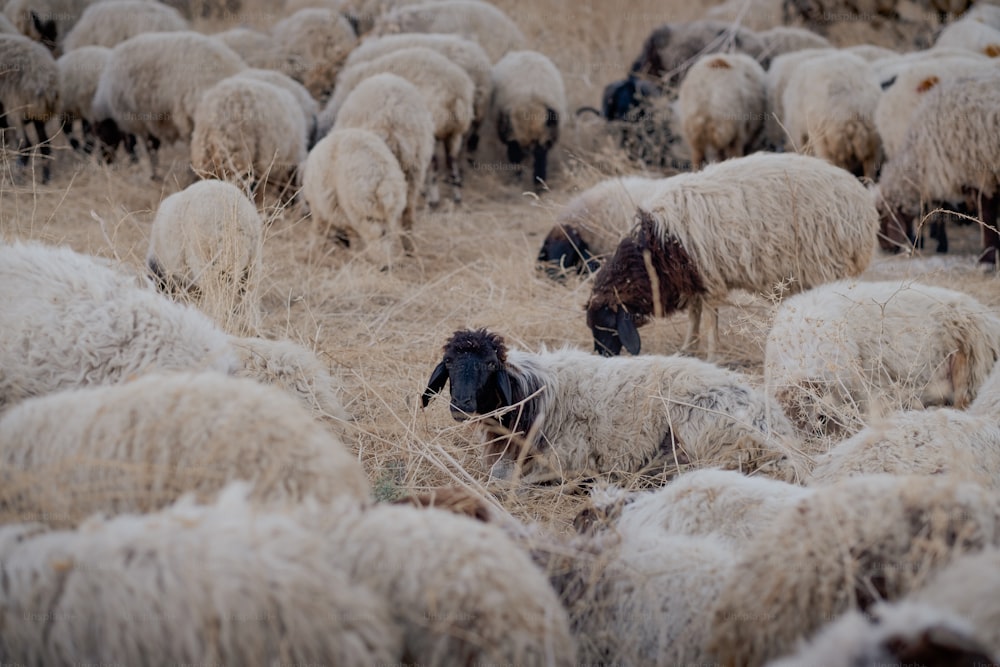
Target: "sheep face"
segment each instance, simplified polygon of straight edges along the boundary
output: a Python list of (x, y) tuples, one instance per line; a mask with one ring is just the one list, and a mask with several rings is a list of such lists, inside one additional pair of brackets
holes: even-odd
[(617, 120), (633, 121), (638, 120), (636, 110), (641, 109), (644, 99), (657, 96), (657, 91), (652, 85), (629, 75), (629, 78), (608, 84), (604, 89), (602, 101), (602, 114), (608, 121)]
[(543, 243), (538, 256), (538, 262), (548, 263), (552, 265), (545, 269), (551, 276), (556, 277), (568, 269), (575, 267), (578, 273), (586, 271), (596, 272), (599, 264), (592, 254), (588, 245), (576, 228), (570, 225), (557, 224), (550, 232)]
[(488, 414), (513, 403), (510, 376), (505, 367), (506, 351), (502, 338), (485, 330), (457, 331), (445, 346), (443, 359), (433, 371), (422, 397), (422, 404), (425, 408), (432, 397), (443, 389), (446, 383), (450, 384), (450, 409), (454, 420), (463, 421), (474, 415)]

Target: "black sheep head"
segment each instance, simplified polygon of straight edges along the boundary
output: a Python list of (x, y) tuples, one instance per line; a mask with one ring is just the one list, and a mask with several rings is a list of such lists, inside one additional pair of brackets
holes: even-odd
[(454, 420), (463, 421), (474, 415), (486, 414), (513, 404), (510, 376), (506, 368), (506, 347), (502, 337), (484, 329), (456, 331), (443, 348), (443, 359), (434, 369), (422, 397), (422, 406), (426, 407), (432, 398), (443, 390), (446, 383), (450, 383), (450, 409)]
[(544, 268), (551, 277), (558, 277), (569, 268), (575, 268), (579, 274), (585, 271), (596, 272), (599, 267), (598, 261), (593, 255), (589, 246), (575, 227), (567, 224), (557, 224), (552, 229), (542, 244), (537, 260), (548, 265)]

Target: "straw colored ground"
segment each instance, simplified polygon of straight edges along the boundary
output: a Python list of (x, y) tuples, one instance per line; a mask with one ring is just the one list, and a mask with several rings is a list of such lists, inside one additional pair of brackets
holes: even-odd
[[(464, 203), (453, 207), (443, 190), (443, 211), (420, 210), (415, 227), (417, 253), (386, 273), (328, 245), (313, 253), (312, 223), (296, 208), (264, 211), (271, 222), (264, 245), (262, 336), (291, 338), (317, 351), (345, 381), (345, 404), (357, 419), (347, 427), (348, 437), (380, 497), (388, 498), (442, 484), (464, 484), (489, 494), (516, 516), (565, 528), (583, 500), (576, 485), (514, 489), (486, 480), (470, 426), (451, 421), (444, 395), (422, 412), (418, 400), (446, 338), (457, 328), (486, 326), (503, 334), (510, 345), (531, 349), (566, 344), (590, 349), (592, 344), (582, 311), (591, 284), (575, 278), (559, 285), (535, 270), (535, 255), (561, 204), (578, 191), (611, 174), (637, 172), (602, 134), (599, 120), (572, 118), (554, 155), (548, 192), (539, 198), (527, 193), (527, 178), (518, 184), (481, 149), (480, 164), (467, 168)], [(52, 183), (41, 186), (6, 153), (0, 166), (0, 232), (5, 239), (30, 238), (120, 260), (141, 270), (152, 219), (159, 201), (192, 181), (187, 172), (187, 146), (166, 147), (161, 153), (164, 180), (150, 181), (147, 164), (104, 167), (73, 154), (62, 136), (56, 136)], [(703, 9), (681, 0), (639, 0), (635, 2), (537, 3), (521, 0), (497, 2), (523, 28), (532, 47), (551, 57), (564, 75), (571, 108), (599, 102), (602, 85), (623, 75), (648, 31), (664, 22), (697, 18)], [(977, 269), (978, 228), (951, 226), (952, 252), (946, 256), (878, 257), (865, 278), (908, 277), (967, 291), (992, 307), (1000, 306), (997, 278)], [(734, 294), (733, 305), (722, 310), (722, 362), (759, 380), (771, 303)], [(687, 319), (682, 315), (651, 324), (642, 331), (644, 352), (669, 354), (678, 349)], [(263, 26), (273, 23), (273, 9), (247, 11), (197, 28), (210, 32), (242, 21)], [(857, 30), (853, 42), (864, 39), (865, 29)]]

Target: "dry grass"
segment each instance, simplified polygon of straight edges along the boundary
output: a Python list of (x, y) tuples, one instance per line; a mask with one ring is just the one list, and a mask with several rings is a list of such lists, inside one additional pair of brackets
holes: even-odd
[[(594, 120), (572, 117), (552, 160), (550, 190), (539, 198), (527, 193), (529, 182), (512, 183), (510, 172), (495, 168), (497, 149), (485, 140), (476, 165), (465, 167), (465, 200), (459, 207), (443, 201), (441, 211), (419, 210), (414, 230), (416, 253), (386, 273), (332, 244), (312, 253), (312, 226), (295, 205), (261, 212), (271, 222), (265, 237), (259, 295), (263, 312), (260, 334), (273, 338), (287, 337), (316, 351), (344, 379), (346, 408), (355, 416), (346, 433), (380, 498), (392, 499), (438, 486), (456, 485), (482, 491), (489, 502), (518, 516), (566, 529), (583, 501), (576, 485), (512, 488), (487, 480), (471, 425), (452, 421), (443, 395), (422, 411), (418, 400), (446, 339), (457, 328), (486, 326), (503, 334), (511, 345), (529, 349), (567, 344), (590, 349), (592, 342), (582, 314), (590, 282), (574, 278), (556, 284), (536, 270), (534, 258), (559, 209), (573, 194), (610, 174), (637, 171)], [(18, 170), (9, 151), (0, 163), (0, 234), (6, 238), (32, 238), (123, 261), (142, 270), (151, 220), (160, 200), (191, 182), (187, 146), (178, 145), (161, 150), (162, 181), (149, 181), (148, 164), (101, 167), (71, 152), (62, 135), (54, 138), (53, 182), (41, 186), (31, 172)], [(692, 3), (643, 0), (623, 5), (589, 2), (572, 6), (503, 0), (496, 2), (521, 26), (533, 47), (551, 57), (565, 77), (570, 108), (598, 102), (605, 83), (623, 76), (650, 29), (666, 21), (695, 18), (703, 11)], [(996, 280), (976, 269), (977, 228), (953, 226), (952, 254), (941, 257), (879, 259), (864, 277), (873, 278), (908, 276), (969, 292), (992, 307), (1000, 304)], [(767, 300), (734, 294), (733, 305), (721, 311), (719, 352), (724, 364), (760, 380), (764, 339), (773, 307)], [(681, 315), (649, 324), (642, 332), (645, 352), (672, 353), (680, 347), (686, 323)], [(236, 23), (195, 21), (196, 27), (218, 30)]]

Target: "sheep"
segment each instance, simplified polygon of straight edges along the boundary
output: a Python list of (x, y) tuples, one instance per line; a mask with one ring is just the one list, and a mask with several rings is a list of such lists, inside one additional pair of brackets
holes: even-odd
[(275, 385), (289, 392), (318, 417), (346, 421), (353, 419), (344, 407), (338, 395), (342, 389), (340, 381), (334, 378), (325, 364), (310, 350), (289, 340), (271, 340), (252, 337), (234, 338), (230, 340), (241, 361), (241, 367), (234, 373), (238, 377), (247, 377), (262, 383)]
[(225, 328), (253, 332), (259, 325), (260, 316), (257, 301), (264, 224), (254, 205), (240, 189), (223, 181), (203, 180), (169, 196), (160, 203), (152, 224), (145, 263), (162, 292), (189, 299)]
[(276, 388), (215, 372), (151, 373), (117, 385), (71, 389), (27, 400), (3, 413), (0, 424), (4, 436), (0, 448), (5, 480), (0, 509), (7, 517), (25, 513), (49, 515), (59, 526), (74, 525), (93, 513), (149, 512), (164, 507), (185, 493), (194, 492), (203, 502), (212, 499), (231, 479), (251, 482), (250, 498), (256, 503), (272, 506), (293, 505), (310, 495), (323, 502), (350, 497), (359, 507), (367, 503), (371, 492), (363, 470), (349, 450), (293, 397)]
[(303, 170), (303, 195), (313, 218), (316, 235), (326, 237), (332, 228), (338, 228), (338, 235), (346, 235), (348, 243), (356, 246), (359, 238), (364, 253), (373, 261), (390, 267), (396, 254), (395, 246), (403, 231), (401, 221), (403, 212), (407, 205), (407, 185), (405, 176), (396, 159), (381, 138), (366, 129), (336, 129), (325, 137), (310, 151)]
[(193, 118), (194, 124), (190, 146), (191, 166), (201, 178), (215, 177), (239, 184), (262, 200), (267, 184), (276, 184), (286, 196), (295, 191), (298, 167), (306, 158), (309, 139), (309, 129), (301, 106), (293, 94), (287, 90), (261, 80), (239, 76), (226, 79), (207, 89), (198, 103)]
[[(399, 76), (386, 73), (371, 76), (360, 82), (344, 102), (337, 115), (337, 129), (365, 129), (377, 135), (391, 151), (403, 173), (407, 187), (406, 202), (400, 222), (403, 232), (403, 245), (408, 251), (412, 249), (409, 233), (413, 226), (415, 209), (435, 147), (435, 122), (422, 94), (413, 84)], [(327, 133), (325, 116), (318, 117), (317, 135), (322, 136)]]
[(444, 347), (443, 359), (433, 370), (421, 400), (423, 407), (450, 382), (450, 412), (459, 421), (499, 411), (498, 422), (479, 424), (484, 437), (483, 460), (498, 478), (509, 479), (521, 463), (528, 481), (553, 477), (567, 479), (574, 475), (671, 471), (683, 464), (699, 466), (714, 465), (751, 471), (764, 468), (779, 476), (798, 476), (800, 463), (787, 438), (794, 431), (775, 402), (750, 387), (741, 375), (702, 361), (676, 356), (639, 359), (601, 359), (571, 348), (533, 353), (507, 349), (502, 337), (485, 329), (456, 331)]
[(58, 96), (58, 104), (65, 130), (69, 135), (74, 121), (79, 120), (81, 124), (80, 138), (70, 135), (69, 139), (72, 147), (88, 154), (93, 150), (95, 138), (91, 122), (93, 118), (92, 103), (101, 74), (110, 56), (111, 50), (105, 47), (95, 46), (86, 46), (66, 53), (57, 60), (59, 77)]
[(809, 49), (826, 48), (831, 48), (832, 44), (824, 37), (810, 30), (799, 28), (779, 25), (757, 33), (758, 38), (763, 41), (764, 45), (762, 56), (769, 58), (772, 65), (777, 56), (787, 53), (794, 53)]
[(189, 30), (188, 23), (177, 10), (158, 2), (150, 2), (146, 0), (101, 0), (85, 9), (76, 23), (63, 39), (63, 50), (66, 52), (86, 46), (100, 46), (111, 48), (135, 35), (151, 32), (171, 32)]
[[(340, 108), (352, 92), (364, 79), (377, 74), (388, 73), (395, 74), (409, 81), (419, 90), (434, 120), (434, 138), (442, 144), (453, 187), (452, 194), (455, 202), (461, 201), (461, 175), (459, 157), (465, 138), (470, 131), (473, 114), (474, 84), (464, 70), (436, 51), (425, 47), (413, 47), (393, 51), (370, 61), (358, 63), (343, 70), (337, 81), (337, 87), (322, 114), (329, 119), (338, 119)], [(432, 154), (428, 204), (434, 208), (439, 202), (437, 183), (437, 156)], [(321, 127), (329, 127), (330, 120), (320, 121)]]
[(977, 21), (995, 29), (1000, 30), (1000, 7), (988, 2), (977, 2), (963, 15), (962, 19), (968, 21)]
[(0, 528), (0, 551), (6, 584), (0, 594), (0, 654), (19, 664), (71, 665), (78, 661), (105, 664), (233, 664), (260, 666), (282, 663), (361, 666), (398, 663), (404, 654), (403, 633), (386, 598), (353, 578), (337, 563), (339, 546), (314, 529), (301, 512), (260, 511), (248, 500), (245, 485), (233, 484), (212, 505), (196, 505), (190, 496), (155, 514), (94, 517), (75, 531), (46, 531), (34, 523), (11, 524)]
[(250, 79), (264, 82), (285, 90), (293, 95), (296, 101), (302, 109), (306, 122), (308, 138), (307, 148), (315, 144), (317, 128), (317, 119), (320, 109), (319, 103), (315, 99), (303, 85), (284, 73), (270, 69), (251, 68), (242, 71), (233, 76), (240, 79)]
[(585, 270), (593, 272), (599, 268), (600, 262), (613, 252), (619, 241), (628, 231), (637, 202), (656, 191), (658, 179), (638, 176), (630, 176), (605, 180), (585, 190), (570, 200), (558, 214), (556, 224), (545, 238), (538, 256), (538, 262), (550, 262), (563, 270), (575, 267), (581, 272)]
[(83, 12), (95, 0), (8, 0), (3, 9), (4, 14), (17, 29), (19, 33), (43, 44), (56, 56), (61, 55), (61, 42), (72, 28)]
[[(144, 138), (150, 159), (152, 178), (157, 178), (157, 151), (162, 141), (171, 143), (180, 139), (189, 140), (193, 131), (195, 111), (203, 93), (218, 82), (247, 68), (239, 56), (216, 39), (193, 32), (143, 33), (115, 46), (99, 81), (93, 104), (95, 131), (105, 148), (105, 158), (110, 161), (112, 152), (126, 134), (132, 134)], [(157, 82), (156, 86), (148, 85), (151, 79)]]
[(808, 59), (796, 66), (789, 77), (782, 101), (785, 122), (792, 144), (800, 151), (807, 151), (859, 176), (874, 179), (881, 155), (881, 144), (874, 122), (874, 115), (881, 91), (869, 64), (859, 57), (849, 53), (833, 52)]
[(300, 10), (278, 22), (271, 31), (278, 55), (291, 63), (289, 71), (285, 72), (303, 84), (317, 100), (324, 100), (333, 88), (338, 74), (348, 54), (357, 44), (357, 38), (348, 20), (335, 11), (321, 8), (310, 8)]
[[(993, 73), (961, 78), (942, 82), (923, 95), (923, 101), (914, 113), (897, 155), (883, 166), (880, 180), (872, 191), (880, 212), (880, 244), (884, 249), (897, 251), (909, 244), (914, 237), (914, 219), (919, 215), (922, 202), (938, 200), (950, 202), (970, 200), (974, 211), (977, 204), (983, 231), (983, 251), (978, 260), (987, 266), (995, 266), (1000, 245), (1000, 237), (997, 233), (997, 211), (1000, 206), (1000, 177), (996, 157), (1000, 150), (1000, 117), (994, 112), (1000, 103), (1000, 74)], [(962, 114), (955, 115), (954, 108), (962, 108)]]
[(698, 170), (707, 158), (714, 157), (720, 160), (743, 156), (759, 141), (766, 110), (765, 70), (752, 58), (743, 54), (716, 54), (701, 57), (691, 66), (678, 91), (678, 105), (684, 137), (690, 148), (692, 168)]
[(191, 307), (177, 304), (99, 259), (79, 254), (66, 247), (53, 247), (35, 243), (0, 244), (0, 320), (0, 412), (24, 399), (70, 388), (118, 383), (134, 375), (153, 369), (168, 370), (180, 369), (213, 370), (231, 374), (240, 363), (227, 338), (205, 315)]
[(593, 334), (596, 352), (607, 355), (620, 354), (623, 344), (632, 355), (640, 352), (638, 329), (654, 315), (668, 315), (682, 308), (688, 309), (689, 325), (682, 350), (689, 350), (698, 337), (702, 310), (708, 310), (708, 359), (713, 358), (717, 348), (718, 306), (733, 288), (767, 294), (778, 288), (799, 291), (830, 281), (860, 274), (867, 267), (875, 250), (878, 219), (873, 200), (863, 185), (847, 172), (820, 159), (800, 155), (759, 153), (707, 166), (701, 172), (677, 175), (660, 181), (659, 191), (640, 203), (639, 222), (619, 244), (611, 260), (597, 274), (587, 307), (587, 323)]
[(440, 2), (432, 2), (395, 8), (376, 20), (373, 29), (374, 36), (397, 33), (434, 33), (455, 34), (480, 44), (494, 64), (510, 51), (524, 49), (527, 43), (525, 36), (517, 26), (504, 12), (490, 4), (473, 0), (448, 0)]
[(878, 600), (893, 601), (922, 586), (933, 573), (959, 555), (978, 551), (1000, 542), (1000, 497), (974, 484), (941, 477), (870, 475), (815, 489), (814, 493), (786, 508), (742, 550), (724, 582), (714, 608), (709, 649), (722, 665), (761, 665), (792, 650), (797, 639), (809, 636), (825, 622), (855, 607), (863, 612)]
[(470, 153), (475, 152), (478, 145), (480, 126), (487, 116), (492, 89), (491, 72), (492, 64), (485, 52), (476, 42), (455, 35), (441, 34), (415, 34), (391, 35), (366, 40), (350, 53), (344, 67), (349, 67), (357, 63), (369, 61), (391, 52), (405, 48), (424, 47), (437, 51), (462, 68), (474, 83), (473, 114), (467, 141), (467, 148)]
[(871, 419), (893, 410), (948, 405), (963, 409), (971, 403), (994, 366), (1000, 349), (1000, 319), (975, 298), (960, 292), (905, 280), (869, 282), (837, 281), (788, 298), (779, 306), (765, 344), (764, 376), (766, 385), (798, 426), (826, 434), (854, 433)]
[(643, 43), (640, 54), (631, 66), (630, 72), (662, 79), (668, 87), (676, 87), (684, 78), (689, 68), (698, 56), (731, 50), (760, 60), (762, 66), (767, 67), (768, 59), (761, 57), (767, 45), (754, 32), (729, 22), (709, 20), (699, 20), (685, 23), (669, 23), (655, 29)]
[(557, 141), (566, 118), (566, 99), (562, 77), (555, 65), (545, 56), (533, 51), (511, 51), (495, 64), (492, 71), (493, 91), (491, 102), (492, 116), (495, 120), (499, 139), (506, 146), (508, 161), (519, 166), (528, 153), (533, 159), (532, 183), (536, 190), (546, 186), (548, 154)]
[[(38, 149), (44, 161), (42, 168), (42, 183), (48, 183), (51, 175), (50, 164), (51, 148), (44, 124), (57, 113), (59, 85), (59, 70), (50, 52), (42, 45), (26, 37), (16, 35), (0, 34), (0, 112), (0, 136), (9, 128), (9, 122), (15, 120), (20, 124), (22, 136), (18, 148), (19, 153), (18, 164), (25, 167), (30, 156)], [(27, 129), (29, 123), (34, 129), (36, 141), (32, 144)]]
[(949, 24), (940, 32), (933, 49), (952, 47), (965, 49), (992, 58), (1000, 57), (1000, 29), (975, 20), (962, 19)]

